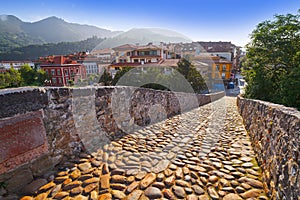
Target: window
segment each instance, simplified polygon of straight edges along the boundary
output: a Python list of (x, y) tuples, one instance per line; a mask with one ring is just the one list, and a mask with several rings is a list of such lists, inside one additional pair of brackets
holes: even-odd
[(216, 65), (216, 70), (219, 71), (220, 70), (220, 66), (218, 65)]
[(55, 75), (55, 69), (51, 69), (51, 75)]
[(226, 71), (226, 65), (222, 65), (222, 71)]
[(61, 70), (59, 69), (57, 69), (57, 75), (61, 75)]
[(152, 50), (151, 52), (150, 50), (150, 55), (157, 55), (157, 51), (156, 50)]
[(138, 59), (134, 59), (134, 63), (138, 63)]
[(131, 54), (131, 52), (127, 52), (127, 56), (130, 56)]
[(68, 70), (64, 70), (65, 74), (65, 76), (68, 76), (69, 75)]
[(62, 84), (62, 79), (60, 78), (58, 78), (58, 83), (61, 84)]
[(52, 78), (52, 83), (54, 84), (58, 83), (57, 82), (56, 78)]
[(225, 73), (222, 73), (222, 79), (225, 79)]

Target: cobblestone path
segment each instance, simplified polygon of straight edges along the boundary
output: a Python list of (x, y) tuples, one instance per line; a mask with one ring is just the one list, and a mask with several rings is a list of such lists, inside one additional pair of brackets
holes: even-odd
[(90, 199), (94, 200), (115, 199), (145, 200), (150, 199), (198, 199), (202, 200), (217, 199), (231, 200), (248, 199), (267, 199), (261, 180), (261, 172), (255, 158), (248, 135), (243, 127), (242, 119), (238, 113), (236, 105), (236, 97), (225, 97), (220, 100), (166, 120), (125, 136), (118, 140), (106, 145), (101, 149), (89, 155), (81, 155), (81, 158), (66, 163), (64, 170), (58, 172), (53, 181), (41, 187), (33, 197), (23, 197), (23, 200), (28, 199)]

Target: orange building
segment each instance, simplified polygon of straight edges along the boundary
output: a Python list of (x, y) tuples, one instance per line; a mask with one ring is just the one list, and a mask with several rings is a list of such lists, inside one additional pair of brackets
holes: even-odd
[(215, 56), (211, 55), (209, 56), (205, 55), (203, 56), (194, 56), (192, 57), (192, 61), (193, 65), (197, 68), (197, 70), (201, 72), (201, 74), (205, 76), (210, 79), (219, 79), (228, 80), (231, 78), (231, 74), (233, 65), (232, 61), (230, 61), (226, 59), (219, 56)]
[(215, 60), (212, 67), (212, 78), (214, 79), (218, 79), (229, 80), (231, 77), (232, 66), (233, 66), (231, 61), (225, 60), (227, 59), (222, 59), (220, 58), (219, 60)]

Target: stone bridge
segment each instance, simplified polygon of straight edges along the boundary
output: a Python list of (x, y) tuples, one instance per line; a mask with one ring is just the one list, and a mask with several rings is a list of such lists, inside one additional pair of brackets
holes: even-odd
[(226, 200), (243, 199), (299, 199), (299, 140), (300, 116), (298, 111), (278, 105), (235, 97), (224, 97), (224, 93), (201, 95), (178, 93), (126, 87), (107, 87), (93, 88), (27, 88), (11, 90), (3, 90), (0, 94), (0, 154), (0, 198), (5, 199), (165, 199), (222, 199)]

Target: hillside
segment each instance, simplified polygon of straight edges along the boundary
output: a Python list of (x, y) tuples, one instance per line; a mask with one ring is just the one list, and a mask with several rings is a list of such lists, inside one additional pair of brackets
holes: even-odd
[(191, 42), (192, 40), (185, 36), (177, 32), (165, 29), (153, 28), (135, 28), (120, 34), (112, 38), (108, 38), (96, 47), (100, 49), (103, 48), (115, 47), (124, 44), (135, 44), (137, 43), (142, 44), (146, 44), (150, 42), (154, 43), (155, 44), (160, 44), (160, 42), (170, 43), (187, 42)]
[(91, 37), (96, 36), (99, 38), (107, 38), (115, 36), (122, 32), (118, 31), (112, 31), (96, 27), (96, 26), (76, 24), (67, 22), (62, 19), (55, 17), (51, 17), (32, 23), (28, 22), (24, 22), (16, 17), (12, 15), (0, 15), (0, 52), (6, 52), (14, 48), (19, 47), (35, 44), (55, 43), (62, 42), (71, 42), (84, 40)]
[(179, 33), (170, 30), (155, 28), (135, 28), (126, 32), (114, 31), (99, 28), (95, 26), (72, 23), (67, 22), (62, 19), (55, 17), (50, 17), (33, 23), (25, 22), (12, 15), (0, 15), (0, 60), (22, 60), (26, 59), (33, 60), (41, 56), (45, 56), (53, 54), (65, 54), (83, 51), (91, 50), (95, 48), (99, 49), (104, 48), (110, 48), (125, 44), (136, 44), (138, 43), (142, 45), (151, 42), (155, 44), (160, 44), (161, 41), (166, 43), (191, 42), (189, 38)]
[(71, 54), (75, 52), (90, 51), (95, 48), (95, 46), (103, 41), (105, 39), (94, 37), (82, 41), (76, 42), (69, 42), (51, 43), (40, 45), (31, 45), (23, 47), (14, 48), (14, 49), (6, 53), (0, 53), (0, 60), (35, 60), (39, 58), (37, 57), (52, 55), (62, 55)]

